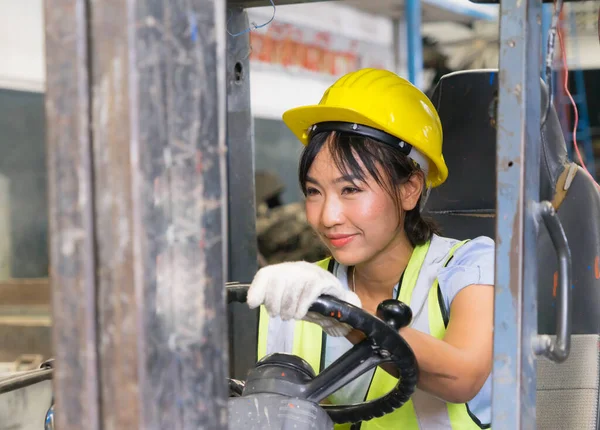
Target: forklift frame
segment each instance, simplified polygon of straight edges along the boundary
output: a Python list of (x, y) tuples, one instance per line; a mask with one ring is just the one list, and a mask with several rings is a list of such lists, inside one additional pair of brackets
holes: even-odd
[[(226, 312), (224, 284), (226, 280), (249, 281), (257, 269), (255, 230), (253, 141), (249, 89), (248, 34), (228, 37), (250, 27), (243, 8), (270, 4), (263, 0), (165, 0), (93, 1), (85, 0), (46, 0), (45, 5), (47, 77), (46, 109), (50, 202), (51, 276), (54, 332), (56, 423), (59, 429), (166, 428), (225, 429), (227, 425), (227, 396), (225, 380), (228, 374), (243, 378), (243, 366), (255, 353), (256, 313), (239, 306)], [(498, 108), (496, 270), (492, 429), (535, 429), (537, 302), (536, 220), (539, 216), (540, 96), (540, 29), (542, 6), (539, 0), (501, 0)], [(228, 357), (245, 357), (234, 366)], [(227, 353), (227, 329), (233, 341)], [(278, 5), (304, 1), (277, 1)]]

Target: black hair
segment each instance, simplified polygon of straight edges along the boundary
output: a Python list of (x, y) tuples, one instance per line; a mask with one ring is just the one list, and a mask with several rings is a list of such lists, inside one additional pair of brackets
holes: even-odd
[[(329, 140), (329, 149), (335, 164), (342, 174), (355, 176), (362, 181), (366, 180), (367, 175), (371, 177), (393, 198), (399, 210), (399, 204), (397, 190), (398, 185), (404, 184), (415, 174), (422, 172), (419, 166), (410, 158), (395, 148), (371, 139), (349, 133), (339, 132), (321, 132), (313, 135), (301, 155), (298, 172), (301, 189), (305, 196), (307, 192), (306, 185), (308, 173), (317, 155)], [(439, 234), (439, 229), (433, 221), (422, 216), (420, 209), (422, 195), (415, 207), (404, 214), (404, 229), (410, 242), (414, 246), (423, 244), (430, 239), (434, 233)], [(366, 173), (359, 163), (359, 160), (363, 163)], [(378, 166), (382, 168), (383, 176), (378, 169)]]

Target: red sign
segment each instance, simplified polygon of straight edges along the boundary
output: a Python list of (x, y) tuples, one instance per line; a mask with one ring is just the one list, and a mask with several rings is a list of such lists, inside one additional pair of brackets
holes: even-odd
[(304, 70), (331, 75), (338, 76), (359, 68), (360, 63), (357, 51), (358, 41), (348, 41), (346, 49), (336, 49), (332, 43), (332, 35), (328, 32), (313, 32), (305, 31), (291, 24), (271, 22), (267, 32), (250, 32), (251, 53), (250, 60), (263, 63), (282, 66), (286, 68)]

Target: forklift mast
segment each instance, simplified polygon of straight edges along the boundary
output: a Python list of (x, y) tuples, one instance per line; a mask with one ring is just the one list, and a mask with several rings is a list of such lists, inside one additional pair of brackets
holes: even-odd
[[(250, 109), (249, 24), (245, 8), (269, 5), (269, 0), (131, 0), (127, 1), (45, 0), (47, 84), (46, 103), (50, 203), (51, 273), (55, 362), (54, 392), (57, 406), (56, 425), (58, 429), (227, 429), (227, 376), (241, 378), (255, 359), (257, 314), (241, 304), (225, 305), (225, 281), (249, 281), (257, 270), (252, 119)], [(536, 229), (545, 207), (539, 202), (541, 26), (541, 0), (500, 0), (500, 40), (497, 141), (496, 293), (494, 315), (493, 407), (492, 429), (535, 429), (536, 355), (542, 354), (560, 361), (561, 346), (537, 335), (537, 284)], [(564, 334), (569, 332), (567, 312), (562, 313)], [(277, 1), (278, 6), (303, 1)]]

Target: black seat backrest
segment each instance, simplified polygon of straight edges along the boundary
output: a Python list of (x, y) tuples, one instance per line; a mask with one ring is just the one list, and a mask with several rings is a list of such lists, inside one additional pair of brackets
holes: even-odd
[[(445, 184), (431, 192), (426, 210), (440, 225), (445, 235), (461, 239), (484, 235), (495, 238), (496, 186), (496, 119), (498, 80), (497, 70), (471, 70), (448, 74), (441, 79), (431, 98), (440, 115), (444, 132), (444, 156), (449, 168), (449, 177)], [(556, 113), (553, 109), (542, 131), (542, 151), (540, 178), (540, 199), (553, 202), (569, 241), (572, 257), (574, 283), (573, 290), (573, 334), (600, 334), (600, 194), (596, 184), (585, 171), (568, 160), (565, 142)], [(555, 334), (555, 273), (557, 269), (557, 259), (545, 227), (541, 224), (539, 238), (539, 332), (549, 334)], [(546, 105), (547, 87), (542, 83), (542, 106)]]
[[(600, 429), (599, 408), (600, 355), (598, 351), (600, 326), (600, 195), (597, 185), (583, 169), (568, 161), (565, 143), (556, 113), (553, 108), (542, 131), (542, 142), (540, 180), (540, 199), (551, 201), (563, 226), (571, 249), (573, 281), (572, 332), (571, 354), (564, 363), (556, 364), (544, 359), (537, 361), (537, 428), (541, 430)], [(495, 115), (497, 99), (498, 77), (496, 70), (474, 70), (449, 74), (441, 79), (432, 96), (432, 100), (439, 112), (444, 130), (444, 154), (449, 170), (447, 183), (432, 192), (425, 210), (441, 224), (444, 235), (463, 239), (483, 235), (495, 237), (496, 187), (496, 138)], [(545, 227), (541, 223), (538, 238), (538, 333), (554, 335), (556, 331), (556, 292), (555, 275), (558, 267), (556, 254)], [(542, 107), (546, 104), (547, 94), (546, 87), (542, 82)]]

